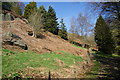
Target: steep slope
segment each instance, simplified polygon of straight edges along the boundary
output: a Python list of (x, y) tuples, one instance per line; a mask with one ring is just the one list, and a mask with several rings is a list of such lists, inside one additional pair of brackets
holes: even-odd
[[(2, 45), (3, 49), (3, 55), (2, 53), (3, 58), (2, 61), (4, 62), (3, 67), (3, 77), (9, 77), (13, 76), (17, 74), (21, 75), (22, 78), (26, 78), (26, 76), (29, 76), (31, 78), (39, 77), (40, 78), (47, 78), (49, 74), (48, 74), (50, 69), (51, 73), (51, 77), (54, 78), (74, 78), (79, 78), (83, 76), (90, 68), (91, 64), (91, 61), (87, 54), (87, 53), (86, 49), (76, 47), (63, 39), (60, 38), (60, 37), (49, 32), (42, 32), (42, 34), (41, 38), (36, 38), (29, 35), (27, 33), (32, 31), (32, 26), (29, 26), (31, 25), (25, 23), (23, 20), (19, 19), (16, 19), (12, 21), (3, 21), (2, 24), (2, 42), (4, 42), (6, 40), (11, 41), (11, 38), (9, 35), (14, 34), (14, 37), (16, 37), (21, 40), (28, 46), (28, 48), (27, 50), (23, 50), (22, 48), (17, 46), (13, 44), (4, 44)], [(12, 38), (13, 42), (14, 40), (14, 38)], [(40, 54), (35, 54), (38, 53)], [(13, 67), (15, 68), (10, 68)], [(32, 50), (32, 54), (31, 52)], [(10, 50), (12, 51), (9, 51)], [(16, 52), (13, 52), (14, 51)], [(34, 53), (35, 52), (37, 53)], [(52, 68), (54, 69), (51, 69)]]
[[(73, 45), (57, 36), (52, 34), (53, 33), (47, 32), (43, 32), (42, 34), (42, 38), (35, 38), (29, 35), (28, 36), (28, 31), (32, 31), (32, 27), (31, 26), (27, 24), (23, 21), (19, 19), (17, 19), (13, 21), (3, 21), (2, 25), (3, 29), (2, 27), (3, 30), (2, 34), (5, 34), (8, 32), (11, 32), (17, 35), (22, 38), (22, 39), (28, 46), (28, 50), (36, 51), (40, 53), (43, 53), (55, 51), (59, 51), (61, 50), (69, 52), (74, 54), (81, 55), (86, 54), (86, 50), (80, 49), (73, 46)], [(4, 39), (4, 35), (3, 36), (3, 41)]]

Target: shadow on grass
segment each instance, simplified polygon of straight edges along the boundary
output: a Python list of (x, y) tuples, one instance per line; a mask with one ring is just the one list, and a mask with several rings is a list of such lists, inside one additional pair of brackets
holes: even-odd
[(88, 73), (86, 74), (89, 75), (98, 76), (95, 78), (91, 78), (93, 77), (86, 79), (79, 79), (82, 80), (120, 80), (120, 57), (115, 57), (111, 55), (106, 55), (98, 53), (98, 55), (96, 52), (96, 56), (95, 54), (94, 58), (96, 61), (97, 62), (101, 63), (100, 64), (99, 69), (100, 67), (100, 71), (99, 71), (96, 73), (90, 73), (92, 72)]

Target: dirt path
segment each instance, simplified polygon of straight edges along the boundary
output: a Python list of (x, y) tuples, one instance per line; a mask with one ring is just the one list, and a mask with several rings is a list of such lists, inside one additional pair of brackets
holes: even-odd
[(102, 64), (101, 67), (100, 73), (98, 73), (98, 75), (99, 79), (104, 80), (120, 80), (120, 57), (109, 57), (105, 58), (107, 57), (96, 56), (97, 61), (98, 61)]
[(101, 65), (100, 66), (98, 73), (93, 73), (91, 74), (97, 76), (97, 78), (93, 78), (85, 79), (86, 80), (120, 80), (120, 57), (110, 57), (98, 55), (96, 55), (95, 58), (96, 61), (100, 62)]

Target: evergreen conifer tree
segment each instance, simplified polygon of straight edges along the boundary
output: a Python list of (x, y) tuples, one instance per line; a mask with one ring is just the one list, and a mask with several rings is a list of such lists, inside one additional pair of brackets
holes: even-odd
[(42, 22), (44, 26), (43, 28), (45, 29), (46, 25), (47, 17), (47, 12), (43, 5), (39, 7), (38, 12), (40, 15), (41, 13)]
[(18, 3), (19, 2), (11, 2), (11, 10), (15, 12), (16, 14), (21, 15), (22, 15), (22, 11)]
[(22, 11), (19, 5), (18, 6), (18, 2), (2, 2), (2, 9), (5, 10), (13, 11), (17, 14), (20, 15), (22, 15)]
[(27, 4), (24, 10), (24, 17), (27, 19), (30, 17), (31, 13), (35, 11), (36, 10), (37, 10), (36, 2), (29, 2), (31, 3)]
[(110, 30), (108, 26), (102, 17), (101, 15), (97, 20), (96, 26), (95, 29), (95, 40), (97, 44), (98, 48), (98, 50), (103, 52), (107, 54), (112, 54), (112, 53), (114, 49), (112, 37)]
[(9, 2), (2, 2), (2, 10), (10, 10), (11, 6), (11, 3)]
[(53, 33), (54, 34), (58, 35), (58, 27), (57, 26), (58, 24), (56, 16), (56, 13), (52, 7), (53, 6), (49, 6), (49, 8), (47, 14), (47, 21), (45, 29), (48, 31)]
[(67, 30), (65, 25), (63, 21), (63, 19), (61, 19), (59, 29), (60, 27), (58, 34), (60, 37), (66, 40), (67, 40)]

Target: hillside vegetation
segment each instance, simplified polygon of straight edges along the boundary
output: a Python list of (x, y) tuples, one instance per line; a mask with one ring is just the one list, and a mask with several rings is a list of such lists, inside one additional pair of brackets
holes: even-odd
[[(83, 9), (86, 9), (84, 13), (81, 8), (80, 12), (81, 11), (78, 15), (74, 14), (77, 17), (72, 17), (71, 12), (66, 14), (63, 9), (56, 10), (59, 5), (54, 4), (54, 9), (51, 5), (46, 8), (46, 5), (41, 5), (37, 6), (38, 2), (32, 2), (26, 3), (26, 7), (23, 2), (3, 2), (1, 11), (2, 19), (0, 23), (2, 27), (0, 34), (2, 41), (2, 49), (0, 49), (1, 53), (0, 57), (2, 61), (0, 62), (2, 70), (0, 73), (0, 75), (2, 71), (2, 78), (16, 78), (15, 80), (18, 78), (42, 78), (51, 80), (51, 78), (69, 78), (73, 79), (94, 80), (119, 80), (120, 74), (120, 56), (119, 58), (120, 52), (120, 30), (119, 32), (120, 26), (120, 2), (106, 2), (86, 3), (84, 4)], [(61, 10), (63, 10), (59, 18), (64, 16), (64, 19), (58, 19), (58, 15), (55, 13)], [(78, 6), (74, 10), (71, 6), (67, 8), (70, 12), (76, 10), (77, 12)], [(67, 16), (67, 19), (71, 18), (70, 26), (66, 26), (65, 24), (70, 23), (66, 19)], [(82, 5), (80, 4), (76, 4), (77, 6)], [(65, 19), (66, 23), (63, 23)], [(88, 7), (84, 7), (86, 5)], [(51, 3), (46, 3), (49, 4)], [(74, 4), (69, 4), (72, 5)]]
[[(51, 71), (51, 76), (54, 77), (71, 77), (69, 76), (74, 77), (78, 77), (82, 76), (77, 74), (83, 74), (85, 72), (84, 69), (82, 69), (84, 59), (82, 57), (78, 56), (76, 56), (67, 52), (63, 51), (58, 51), (49, 53), (39, 54), (32, 52), (15, 52), (5, 49), (2, 50), (3, 54), (2, 57), (2, 61), (4, 62), (2, 66), (3, 68), (3, 78), (7, 77), (11, 77), (12, 78), (17, 76), (25, 78), (29, 78), (32, 77), (30, 78), (36, 77), (47, 78), (48, 76), (48, 72)], [(74, 75), (74, 72), (76, 72), (76, 75)], [(57, 54), (59, 52), (62, 54)], [(80, 70), (82, 71), (77, 71)]]
[[(54, 79), (55, 77), (59, 78), (63, 78), (78, 77), (78, 78), (83, 76), (86, 71), (89, 70), (91, 63), (89, 60), (89, 57), (87, 57), (87, 53), (86, 49), (79, 47), (69, 43), (70, 42), (66, 41), (58, 36), (53, 34), (49, 32), (44, 32), (42, 33), (42, 37), (38, 38), (33, 37), (28, 34), (29, 31), (33, 31), (32, 30), (31, 26), (20, 19), (15, 19), (17, 20), (9, 21), (3, 21), (3, 33), (2, 31), (3, 37), (2, 35), (4, 44), (2, 52), (3, 52), (2, 56), (3, 66), (3, 78), (8, 78), (12, 77), (19, 76), (23, 78), (32, 77), (30, 78), (36, 77), (47, 78), (49, 74), (48, 75), (49, 71), (51, 71), (51, 75)], [(18, 39), (22, 40), (27, 46), (28, 48), (29, 49), (25, 50), (14, 44), (15, 42), (12, 44), (7, 44), (6, 41), (11, 42), (9, 41), (15, 40), (20, 40)], [(9, 35), (13, 35), (14, 33), (14, 37)], [(17, 39), (16, 38), (17, 35)], [(82, 75), (79, 75), (80, 74)]]
[[(61, 50), (69, 52), (73, 54), (82, 55), (82, 53), (86, 54), (86, 50), (80, 49), (73, 46), (71, 45), (73, 44), (71, 44), (63, 39), (62, 40), (59, 36), (55, 35), (51, 34), (53, 33), (47, 32), (43, 32), (40, 38), (36, 38), (29, 35), (28, 34), (29, 31), (33, 31), (32, 30), (31, 26), (27, 24), (23, 21), (19, 19), (18, 20), (10, 21), (3, 21), (3, 33), (2, 31), (3, 36), (1, 37), (3, 37), (3, 41), (12, 38), (8, 35), (13, 34), (14, 34), (20, 37), (23, 41), (24, 42), (28, 45), (28, 50), (35, 51), (39, 53), (43, 53), (48, 52), (57, 51)], [(4, 45), (3, 45), (3, 47), (8, 47)], [(12, 47), (14, 47), (13, 45)]]

